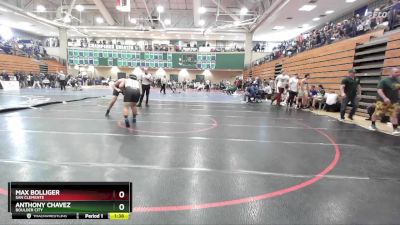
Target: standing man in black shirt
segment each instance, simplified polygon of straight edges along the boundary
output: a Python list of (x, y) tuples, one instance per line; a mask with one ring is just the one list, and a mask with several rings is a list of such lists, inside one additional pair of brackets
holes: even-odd
[(142, 89), (142, 93), (140, 97), (139, 103), (138, 103), (137, 107), (141, 107), (142, 102), (145, 94), (146, 96), (146, 106), (148, 106), (149, 97), (151, 84), (153, 83), (153, 76), (149, 73), (148, 72), (147, 67), (144, 71), (144, 75), (142, 75), (141, 79)]
[(359, 100), (360, 94), (361, 96), (361, 91), (359, 79), (356, 78), (356, 71), (353, 69), (351, 69), (348, 76), (342, 80), (340, 90), (342, 98), (342, 101), (340, 113), (340, 121), (344, 121), (345, 119), (345, 113), (348, 103), (351, 102), (352, 104), (352, 108), (348, 117), (351, 120), (353, 120), (353, 117), (358, 107)]

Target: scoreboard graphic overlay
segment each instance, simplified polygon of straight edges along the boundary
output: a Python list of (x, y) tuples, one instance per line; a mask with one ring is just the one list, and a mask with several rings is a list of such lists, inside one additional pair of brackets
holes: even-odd
[(128, 182), (9, 182), (8, 187), (8, 210), (12, 215), (12, 219), (103, 219), (122, 220), (129, 219), (129, 213), (132, 212), (132, 183)]

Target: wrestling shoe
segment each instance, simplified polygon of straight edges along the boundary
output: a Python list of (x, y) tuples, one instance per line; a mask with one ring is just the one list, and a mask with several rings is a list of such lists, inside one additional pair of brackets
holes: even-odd
[(372, 131), (378, 131), (377, 127), (375, 126), (377, 125), (371, 124), (369, 128), (368, 129)]
[(125, 124), (127, 128), (130, 128), (130, 124), (128, 119), (126, 117), (125, 120)]

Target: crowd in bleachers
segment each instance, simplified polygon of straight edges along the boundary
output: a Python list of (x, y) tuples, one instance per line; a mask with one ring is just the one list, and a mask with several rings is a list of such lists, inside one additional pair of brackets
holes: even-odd
[(281, 57), (292, 56), (298, 53), (311, 49), (320, 47), (341, 40), (358, 36), (377, 29), (382, 29), (389, 30), (397, 28), (400, 24), (400, 0), (392, 0), (389, 5), (384, 5), (365, 15), (361, 15), (357, 14), (352, 17), (337, 23), (329, 22), (319, 29), (315, 29), (309, 32), (301, 34), (292, 40), (282, 42), (281, 44), (273, 48), (273, 51), (269, 54), (261, 61), (256, 62), (256, 64), (277, 59)]
[[(305, 75), (305, 77), (301, 78), (297, 75), (290, 76), (282, 74), (275, 79), (270, 78), (262, 80), (258, 77), (250, 77), (243, 82), (240, 79), (236, 79), (234, 86), (236, 86), (235, 90), (244, 90), (243, 101), (248, 103), (253, 102), (260, 102), (264, 100), (272, 104), (276, 101), (278, 105), (285, 105), (289, 108), (303, 109), (307, 109), (311, 110), (324, 108), (328, 111), (336, 111), (340, 109), (339, 96), (333, 91), (326, 91), (322, 84), (316, 85), (308, 85), (308, 81), (309, 75)], [(280, 80), (281, 78), (286, 81), (280, 85)], [(283, 89), (282, 91), (278, 89)]]
[(48, 56), (47, 52), (42, 43), (40, 40), (23, 40), (25, 39), (18, 40), (14, 38), (7, 41), (3, 39), (0, 39), (0, 53), (6, 54), (13, 55), (23, 56), (31, 58), (40, 59), (48, 58)]
[[(182, 46), (171, 44), (150, 44), (142, 46), (136, 45), (131, 45), (134, 51), (152, 51), (173, 52), (245, 52), (244, 47), (235, 45), (231, 47), (224, 47), (212, 46), (211, 47), (209, 43), (195, 44), (188, 43)], [(125, 45), (119, 41), (115, 42), (108, 40), (95, 40), (93, 39), (89, 41), (87, 38), (84, 38), (79, 40), (75, 39), (68, 39), (68, 46), (75, 47), (88, 48), (91, 44), (104, 45)]]
[[(59, 73), (32, 73), (20, 72), (18, 71), (14, 73), (9, 73), (6, 71), (2, 71), (0, 74), (0, 80), (5, 81), (18, 81), (20, 85), (20, 88), (59, 88), (60, 86)], [(70, 86), (74, 88), (77, 87), (86, 86), (99, 85), (103, 84), (103, 80), (107, 80), (103, 77), (96, 77), (90, 76), (86, 74), (81, 73), (75, 76), (71, 75), (67, 75), (65, 80), (66, 86)]]

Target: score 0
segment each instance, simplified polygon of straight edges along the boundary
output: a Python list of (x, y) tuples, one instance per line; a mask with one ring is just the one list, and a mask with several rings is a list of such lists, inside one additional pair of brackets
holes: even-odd
[[(129, 194), (126, 191), (122, 190), (119, 191), (117, 191), (116, 201), (117, 200), (127, 200), (129, 199), (127, 195)], [(126, 211), (126, 207), (127, 207), (129, 206), (125, 203), (121, 203), (117, 205), (119, 206), (118, 207), (119, 211)]]
[[(121, 199), (124, 199), (125, 195), (125, 192), (123, 191), (119, 191), (118, 197)], [(120, 211), (124, 211), (125, 207), (125, 205), (121, 203), (118, 207)]]
[(123, 191), (119, 191), (118, 196), (120, 199), (124, 199), (125, 197), (125, 192)]

